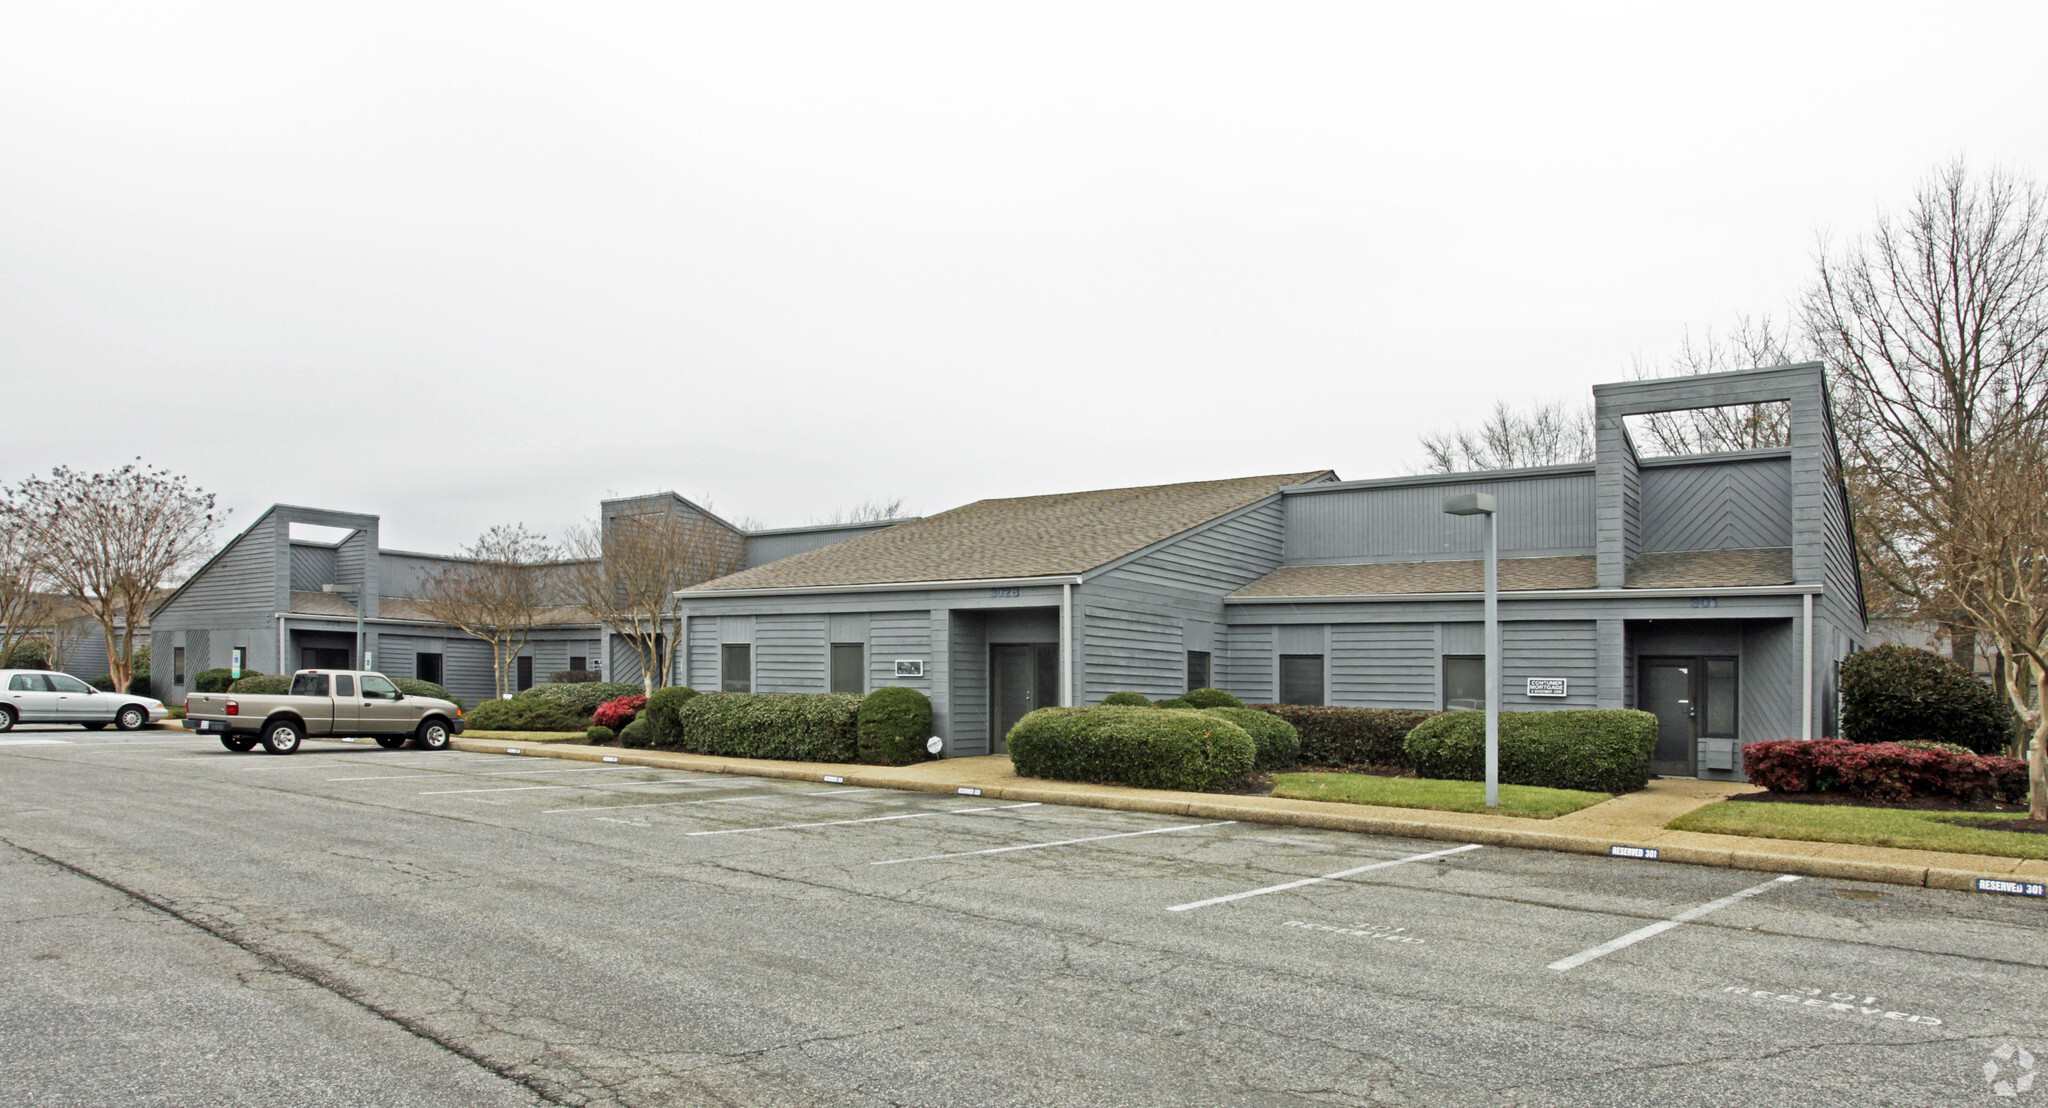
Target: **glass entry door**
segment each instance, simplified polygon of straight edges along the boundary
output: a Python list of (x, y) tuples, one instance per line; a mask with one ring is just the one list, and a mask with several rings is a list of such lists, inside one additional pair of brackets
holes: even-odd
[(1697, 776), (1699, 739), (1706, 738), (1737, 739), (1738, 673), (1736, 657), (1645, 657), (1639, 662), (1638, 707), (1655, 715), (1659, 723), (1658, 739), (1652, 757), (1652, 772), (1668, 776)]

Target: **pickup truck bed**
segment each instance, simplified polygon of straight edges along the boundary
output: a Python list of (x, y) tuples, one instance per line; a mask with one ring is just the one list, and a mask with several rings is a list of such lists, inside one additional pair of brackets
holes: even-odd
[(272, 754), (294, 753), (308, 738), (372, 737), (383, 747), (395, 749), (410, 741), (427, 750), (445, 749), (464, 726), (460, 706), (442, 699), (404, 695), (385, 675), (367, 671), (303, 670), (293, 675), (290, 694), (194, 693), (186, 701), (188, 730), (219, 735), (224, 746), (233, 751), (248, 751), (260, 742)]

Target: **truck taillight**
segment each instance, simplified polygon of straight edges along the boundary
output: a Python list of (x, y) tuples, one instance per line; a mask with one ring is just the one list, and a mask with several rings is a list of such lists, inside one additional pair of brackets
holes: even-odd
[(239, 714), (239, 705), (237, 701), (230, 699), (225, 702), (225, 714), (234, 716)]

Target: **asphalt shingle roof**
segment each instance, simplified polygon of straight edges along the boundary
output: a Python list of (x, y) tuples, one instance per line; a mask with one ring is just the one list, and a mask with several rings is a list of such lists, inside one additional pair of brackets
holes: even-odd
[(1649, 553), (1642, 555), (1627, 569), (1627, 588), (1688, 588), (1779, 585), (1794, 582), (1792, 551), (1789, 547), (1773, 548), (1712, 550)]
[(909, 582), (1078, 575), (1275, 494), (1282, 488), (1314, 481), (1331, 473), (1324, 471), (977, 501), (961, 507), (789, 557), (694, 586), (684, 591), (713, 593), (738, 589), (805, 588)]
[[(1229, 595), (1237, 598), (1402, 595), (1480, 592), (1483, 588), (1483, 561), (1456, 560), (1283, 567)], [(1647, 589), (1737, 587), (1788, 584), (1793, 581), (1791, 549), (1787, 548), (1663, 552), (1642, 555), (1628, 568), (1625, 587)], [(1596, 557), (1589, 555), (1503, 559), (1499, 562), (1500, 588), (1504, 591), (1591, 589), (1597, 585)]]

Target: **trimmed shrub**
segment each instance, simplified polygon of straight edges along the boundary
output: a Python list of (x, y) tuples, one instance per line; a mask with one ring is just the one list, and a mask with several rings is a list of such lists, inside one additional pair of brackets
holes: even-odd
[(392, 678), (392, 683), (404, 694), (409, 697), (421, 697), (439, 699), (460, 705), (460, 701), (449, 693), (446, 688), (436, 683), (410, 678)]
[(586, 742), (591, 744), (600, 745), (612, 742), (617, 739), (617, 732), (612, 728), (600, 725), (594, 725), (586, 730), (585, 737)]
[(581, 670), (567, 670), (554, 672), (549, 675), (549, 682), (557, 684), (576, 684), (595, 683), (602, 680), (601, 675), (593, 671)]
[(637, 683), (605, 682), (537, 685), (516, 693), (514, 699), (535, 699), (554, 702), (586, 715), (592, 714), (601, 704), (619, 697), (644, 694), (644, 687)]
[(1238, 785), (1253, 770), (1257, 746), (1243, 728), (1226, 719), (1202, 711), (1111, 706), (1086, 708), (1043, 708), (1025, 715), (1007, 736), (1010, 757), (1018, 773), (1023, 776), (1191, 791), (1213, 791)]
[(2007, 748), (2013, 737), (2013, 710), (1991, 687), (1943, 656), (1924, 650), (1894, 645), (1883, 645), (1851, 655), (1841, 663), (1842, 737), (1851, 742), (1867, 743), (1924, 740), (1954, 743), (1981, 754), (1997, 753)]
[(1430, 711), (1275, 704), (1260, 704), (1249, 706), (1258, 711), (1271, 714), (1292, 724), (1300, 736), (1300, 764), (1316, 766), (1348, 766), (1361, 765), (1412, 768), (1403, 743), (1416, 726), (1436, 714)]
[(1118, 691), (1108, 695), (1100, 702), (1101, 706), (1153, 706), (1152, 700), (1144, 695), (1134, 691)]
[(1195, 708), (1183, 696), (1153, 702), (1151, 706), (1156, 708), (1174, 710), (1190, 710)]
[(700, 694), (688, 686), (672, 686), (657, 690), (648, 700), (642, 711), (642, 717), (648, 719), (653, 729), (655, 742), (662, 745), (674, 745), (680, 741), (681, 732), (676, 713), (681, 706)]
[(1204, 687), (1191, 690), (1179, 698), (1191, 707), (1202, 709), (1225, 707), (1234, 708), (1242, 708), (1247, 706), (1242, 700), (1223, 690), (1211, 687)]
[(906, 687), (892, 686), (877, 689), (861, 698), (857, 714), (857, 757), (860, 762), (881, 765), (905, 765), (930, 758), (924, 744), (932, 732), (933, 714), (930, 701), (922, 692)]
[(862, 697), (855, 694), (762, 694), (715, 692), (690, 697), (675, 710), (676, 745), (691, 752), (716, 755), (821, 762), (851, 762), (857, 755), (858, 710)]
[(1243, 729), (1255, 743), (1255, 770), (1268, 772), (1291, 768), (1300, 763), (1301, 740), (1297, 729), (1282, 717), (1249, 708), (1226, 708), (1203, 709), (1208, 714), (1228, 720)]
[(467, 713), (466, 723), (470, 728), (481, 731), (584, 732), (590, 722), (583, 715), (557, 703), (536, 699), (516, 699), (492, 699), (481, 701)]
[(1770, 740), (1744, 746), (1744, 769), (1750, 782), (1779, 793), (1832, 793), (1879, 801), (1903, 801), (1921, 797), (2017, 802), (2028, 796), (2027, 764), (2011, 757), (1915, 748), (1900, 743), (1858, 743), (1841, 740)]
[(618, 697), (605, 701), (594, 710), (591, 718), (593, 723), (621, 731), (638, 716), (647, 703), (648, 697), (639, 693)]
[[(1500, 713), (1500, 779), (1501, 783), (1618, 793), (1644, 788), (1651, 775), (1650, 762), (1657, 735), (1657, 718), (1648, 712), (1613, 709), (1509, 712)], [(1441, 713), (1414, 727), (1403, 746), (1416, 771), (1423, 777), (1458, 780), (1484, 780), (1485, 712), (1468, 710)]]
[(41, 641), (22, 641), (12, 645), (0, 660), (0, 669), (51, 670), (49, 644)]
[[(226, 667), (200, 671), (194, 674), (194, 691), (205, 693), (219, 693), (229, 691), (229, 686), (236, 680), (232, 675), (232, 669)], [(244, 668), (243, 679), (264, 675), (259, 671)]]
[(653, 743), (653, 729), (648, 720), (635, 718), (617, 733), (621, 747), (647, 747)]
[(116, 689), (111, 674), (100, 674), (89, 679), (87, 683), (103, 692), (112, 692)]
[(284, 675), (265, 675), (257, 674), (232, 682), (223, 692), (256, 695), (284, 695), (290, 692), (292, 678)]
[(1973, 753), (1969, 748), (1959, 744), (1922, 740), (1906, 740), (1895, 744), (1909, 749), (1962, 754)]

